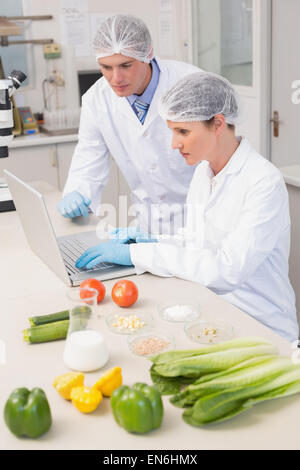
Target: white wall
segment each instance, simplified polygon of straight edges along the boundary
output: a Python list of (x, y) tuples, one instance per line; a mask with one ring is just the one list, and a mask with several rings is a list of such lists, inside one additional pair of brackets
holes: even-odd
[[(186, 15), (185, 8), (186, 0), (172, 0), (174, 36), (174, 48), (175, 54), (169, 57), (164, 56), (160, 54), (159, 31), (160, 21), (159, 23), (160, 0), (152, 0), (148, 2), (137, 0), (126, 0), (125, 2), (121, 0), (88, 0), (88, 8), (89, 13), (117, 13), (132, 14), (139, 17), (145, 21), (152, 35), (155, 53), (163, 58), (167, 58), (179, 60), (187, 60), (187, 55), (184, 46), (186, 30)], [(29, 33), (31, 39), (51, 38), (56, 42), (61, 43), (62, 37), (60, 18), (60, 11), (62, 2), (59, 0), (52, 0), (48, 2), (37, 0), (24, 0), (24, 15), (52, 15), (54, 19), (47, 21), (32, 21)], [(35, 68), (32, 75), (32, 87), (18, 92), (17, 103), (31, 106), (34, 113), (43, 109), (42, 90), (42, 82), (47, 76), (49, 64), (43, 57), (43, 46), (36, 45), (27, 47), (33, 50)], [(76, 66), (77, 70), (83, 70), (96, 69), (97, 65), (94, 56), (88, 57), (76, 57)]]
[[(259, 152), (268, 157), (268, 123), (269, 117), (266, 104), (267, 84), (267, 60), (266, 27), (267, 15), (266, 6), (270, 1), (254, 0), (255, 15), (253, 27), (253, 50), (255, 62), (253, 87), (236, 87), (245, 101), (245, 120), (237, 129), (239, 135), (243, 134)], [(173, 13), (174, 55), (167, 57), (160, 53), (159, 33), (160, 29), (160, 0), (143, 1), (137, 0), (101, 0), (88, 0), (89, 13), (126, 13), (133, 14), (143, 19), (149, 27), (152, 35), (156, 54), (162, 57), (191, 62), (193, 57), (191, 28), (192, 22), (190, 0), (172, 0)], [(38, 0), (24, 0), (24, 14), (42, 15), (53, 14), (53, 20), (47, 21), (32, 22), (30, 34), (32, 39), (53, 38), (55, 42), (60, 43), (62, 39), (60, 19), (61, 0), (51, 0), (51, 2), (42, 2)], [(32, 77), (33, 87), (24, 91), (20, 90), (15, 96), (19, 105), (29, 105), (34, 112), (41, 111), (43, 107), (41, 84), (47, 75), (49, 66), (43, 56), (43, 46), (29, 46), (33, 49), (35, 70)], [(76, 57), (76, 70), (93, 69), (97, 67), (94, 56), (88, 57)]]

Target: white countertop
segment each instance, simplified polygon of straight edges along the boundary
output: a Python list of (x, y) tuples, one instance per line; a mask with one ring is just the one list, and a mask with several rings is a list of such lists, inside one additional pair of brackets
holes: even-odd
[[(0, 339), (6, 343), (6, 363), (0, 366), (0, 410), (3, 410), (5, 402), (15, 387), (39, 387), (44, 390), (49, 400), (53, 421), (51, 429), (37, 440), (19, 439), (13, 436), (0, 418), (0, 449), (111, 449), (152, 450), (167, 449), (300, 449), (298, 418), (300, 414), (300, 395), (261, 403), (250, 410), (226, 422), (199, 428), (191, 427), (182, 420), (182, 410), (171, 405), (168, 397), (164, 397), (164, 418), (161, 428), (146, 435), (135, 435), (127, 432), (115, 423), (110, 407), (109, 399), (105, 398), (96, 411), (89, 415), (82, 414), (69, 403), (59, 396), (52, 384), (55, 377), (68, 371), (63, 362), (64, 341), (32, 345), (24, 344), (21, 331), (28, 327), (28, 316), (57, 312), (69, 307), (66, 295), (67, 287), (30, 249), (26, 241), (17, 212), (0, 213), (1, 237), (0, 249), (1, 265), (0, 275), (2, 327), (0, 331)], [(292, 351), (289, 343), (266, 327), (199, 284), (174, 278), (162, 278), (147, 274), (129, 278), (137, 284), (139, 291), (139, 300), (131, 309), (133, 313), (151, 312), (157, 328), (167, 330), (174, 335), (177, 349), (190, 349), (198, 347), (185, 336), (182, 324), (174, 324), (163, 321), (157, 314), (157, 304), (168, 299), (175, 299), (176, 293), (182, 293), (193, 302), (199, 304), (203, 315), (224, 318), (234, 326), (235, 336), (258, 336), (269, 340), (277, 346), (280, 353), (290, 357)], [(111, 300), (110, 293), (115, 280), (105, 281), (107, 293), (105, 299), (99, 306), (99, 328), (106, 340), (110, 351), (110, 359), (104, 370), (117, 366), (122, 367), (123, 383), (130, 386), (137, 381), (151, 384), (149, 373), (150, 361), (134, 356), (128, 351), (127, 336), (113, 334), (106, 328), (105, 317), (112, 312), (121, 313)], [(72, 232), (94, 227), (96, 218), (91, 218), (91, 225), (85, 220), (72, 221), (62, 218), (54, 208), (61, 194), (44, 184), (47, 205), (54, 227), (61, 232)], [(99, 378), (103, 371), (85, 374), (85, 385), (90, 386)], [(40, 182), (38, 189), (42, 190), (43, 186)]]
[(287, 184), (292, 185), (298, 187), (300, 187), (300, 164), (297, 165), (289, 166), (279, 168), (283, 176), (286, 183)]
[(8, 147), (11, 148), (19, 148), (32, 146), (36, 146), (52, 144), (60, 143), (75, 142), (78, 140), (78, 134), (70, 134), (53, 136), (43, 133), (38, 134), (25, 136), (26, 135), (19, 136), (14, 138), (10, 143)]

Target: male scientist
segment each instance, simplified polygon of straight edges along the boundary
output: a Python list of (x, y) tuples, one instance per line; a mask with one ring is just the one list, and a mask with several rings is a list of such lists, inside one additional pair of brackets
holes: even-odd
[[(186, 63), (168, 60), (161, 60), (154, 56), (151, 37), (146, 25), (136, 17), (118, 14), (109, 18), (101, 24), (93, 43), (96, 56), (103, 76), (83, 95), (79, 135), (79, 140), (74, 153), (62, 199), (58, 205), (58, 210), (63, 216), (71, 218), (88, 215), (88, 206), (96, 215), (100, 215), (102, 191), (109, 179), (109, 155), (112, 155), (131, 189), (131, 201), (136, 209), (136, 216), (140, 227), (151, 233), (154, 225), (162, 233), (170, 233), (182, 226), (183, 209), (188, 189), (194, 170), (186, 164), (179, 151), (171, 148), (172, 134), (166, 123), (158, 114), (157, 107), (159, 97), (181, 78), (200, 69)], [(160, 207), (169, 209), (161, 211)]]

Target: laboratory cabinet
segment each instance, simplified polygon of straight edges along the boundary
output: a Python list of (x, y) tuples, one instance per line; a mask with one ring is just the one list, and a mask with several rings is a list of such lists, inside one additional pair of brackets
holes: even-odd
[(37, 180), (43, 180), (52, 185), (58, 188), (58, 175), (56, 163), (56, 145), (38, 146), (34, 146), (9, 149), (9, 157), (0, 159), (0, 178), (4, 176), (3, 169), (7, 169), (22, 179), (27, 182)]

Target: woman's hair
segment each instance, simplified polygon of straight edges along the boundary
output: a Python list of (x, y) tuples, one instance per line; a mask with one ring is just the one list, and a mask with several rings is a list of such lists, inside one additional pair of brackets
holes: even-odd
[[(209, 120), (203, 121), (201, 122), (208, 128), (209, 128), (213, 125), (214, 119), (214, 117)], [(235, 125), (231, 124), (229, 124), (227, 123), (228, 130), (229, 129), (233, 131), (235, 131)]]

